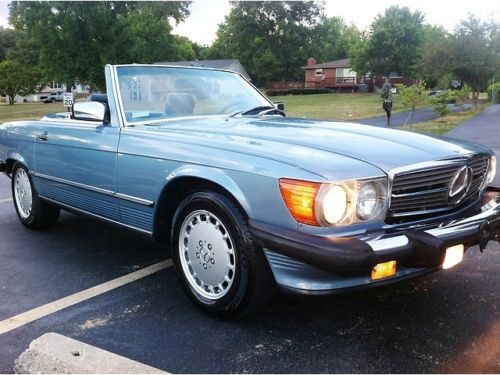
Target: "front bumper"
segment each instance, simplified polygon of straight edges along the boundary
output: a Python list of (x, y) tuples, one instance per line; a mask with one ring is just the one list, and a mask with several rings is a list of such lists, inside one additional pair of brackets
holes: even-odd
[[(250, 230), (255, 243), (264, 248), (277, 282), (282, 288), (305, 293), (318, 291), (324, 292), (353, 287), (392, 282), (438, 269), (443, 264), (446, 248), (462, 243), (466, 249), (478, 244), (482, 251), (490, 240), (500, 240), (500, 188), (490, 188), (486, 193), (480, 210), (471, 216), (453, 221), (440, 223), (420, 229), (406, 229), (391, 233), (387, 231), (364, 237), (323, 237), (271, 226), (256, 222), (250, 221)], [(395, 276), (377, 281), (371, 281), (370, 274), (372, 269), (376, 264), (396, 259), (398, 271)]]

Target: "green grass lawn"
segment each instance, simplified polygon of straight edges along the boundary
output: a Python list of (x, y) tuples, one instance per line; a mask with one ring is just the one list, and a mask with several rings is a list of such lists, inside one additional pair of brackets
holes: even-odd
[[(303, 95), (276, 96), (269, 98), (274, 102), (283, 102), (285, 105), (285, 110), (288, 116), (295, 117), (304, 117), (327, 120), (353, 120), (386, 114), (382, 108), (382, 100), (379, 94), (371, 93), (348, 93), (344, 94), (334, 93), (329, 94)], [(393, 95), (393, 111), (397, 112), (404, 110), (399, 95)]]
[(426, 122), (418, 123), (412, 126), (407, 125), (400, 128), (402, 129), (409, 130), (422, 133), (430, 133), (436, 135), (442, 135), (446, 133), (461, 123), (467, 120), (481, 112), (491, 104), (486, 103), (478, 106), (478, 110), (469, 110), (453, 113), (438, 119)]
[(4, 103), (0, 103), (0, 123), (8, 122), (9, 121), (24, 120), (39, 119), (45, 115), (50, 113), (64, 112), (68, 110), (63, 106), (62, 102), (50, 103), (46, 104), (38, 102), (39, 103), (22, 103), (11, 105)]

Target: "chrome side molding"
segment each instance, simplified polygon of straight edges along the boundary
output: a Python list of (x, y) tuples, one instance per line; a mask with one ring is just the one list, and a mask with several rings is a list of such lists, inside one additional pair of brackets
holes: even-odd
[(119, 199), (131, 202), (150, 207), (154, 207), (154, 201), (147, 200), (142, 198), (132, 196), (120, 193), (114, 192), (110, 190), (100, 188), (84, 184), (63, 179), (39, 173), (31, 171), (29, 173), (34, 176), (40, 178), (79, 188), (86, 190), (91, 191), (105, 195), (115, 197)]
[(117, 225), (123, 227), (151, 236), (154, 234), (152, 232), (147, 230), (135, 227), (134, 226), (119, 222), (115, 220), (104, 217), (72, 206), (65, 204), (53, 199), (46, 197), (42, 195), (39, 195), (40, 198), (44, 200), (60, 207), (64, 209), (78, 213), (82, 215), (88, 216)]

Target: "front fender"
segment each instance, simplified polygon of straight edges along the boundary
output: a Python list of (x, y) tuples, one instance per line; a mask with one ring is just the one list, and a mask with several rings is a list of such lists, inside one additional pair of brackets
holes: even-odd
[(223, 170), (217, 168), (200, 165), (183, 165), (170, 173), (166, 178), (167, 182), (164, 189), (168, 189), (168, 186), (182, 178), (188, 177), (201, 179), (220, 186), (229, 192), (239, 203), (248, 216), (251, 214), (251, 207), (247, 198), (243, 192), (233, 179)]
[(6, 159), (4, 160), (14, 160), (15, 162), (19, 162), (28, 167), (27, 163), (25, 159), (20, 153), (15, 150), (9, 150), (6, 155)]

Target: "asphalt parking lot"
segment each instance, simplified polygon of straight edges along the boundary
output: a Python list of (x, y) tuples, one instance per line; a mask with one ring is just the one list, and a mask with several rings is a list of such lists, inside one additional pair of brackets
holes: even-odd
[[(500, 372), (500, 245), (491, 242), (483, 255), (475, 248), (469, 250), (462, 264), (453, 269), (436, 273), (405, 283), (353, 294), (319, 298), (295, 298), (280, 296), (264, 312), (236, 321), (220, 321), (198, 310), (183, 293), (171, 267), (0, 335), (0, 373), (12, 373), (15, 359), (26, 349), (31, 341), (47, 332), (55, 332), (169, 372), (208, 373), (257, 372), (291, 373), (320, 372), (401, 372), (408, 373), (431, 372)], [(165, 249), (138, 235), (65, 213), (55, 228), (45, 232), (28, 231), (18, 222), (10, 196), (10, 180), (0, 175), (0, 321), (91, 287), (130, 273), (169, 258)]]

